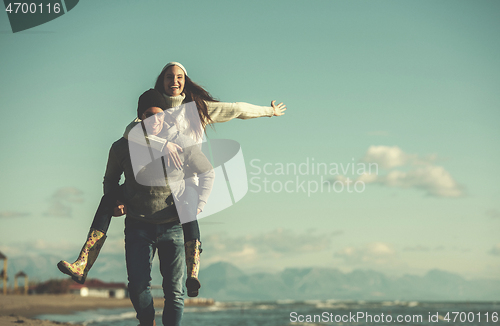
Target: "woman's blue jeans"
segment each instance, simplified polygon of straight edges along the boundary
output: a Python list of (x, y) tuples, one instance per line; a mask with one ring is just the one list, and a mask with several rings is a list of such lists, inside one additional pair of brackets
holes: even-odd
[(161, 224), (157, 225), (126, 218), (125, 223), (125, 238), (126, 260), (129, 284), (129, 295), (137, 314), (137, 318), (142, 326), (149, 326), (153, 324), (155, 313), (153, 305), (153, 300), (150, 289), (151, 285), (151, 268), (154, 255), (158, 251), (161, 272), (163, 279), (162, 283), (165, 300), (162, 320), (164, 326), (179, 326), (182, 317), (184, 304), (183, 297), (183, 281), (185, 266), (184, 240), (182, 226), (177, 223)]
[[(126, 204), (126, 200), (123, 198), (122, 187), (119, 187), (103, 196), (94, 217), (91, 228), (99, 230), (105, 233), (107, 233), (111, 220), (113, 212), (113, 208), (116, 207), (116, 201), (118, 200)], [(198, 194), (195, 188), (191, 186), (186, 186), (185, 190), (179, 201), (184, 208), (185, 212), (189, 214), (191, 222), (183, 224), (184, 237), (186, 242), (195, 239), (200, 240), (200, 234), (198, 222), (195, 218), (197, 214)]]

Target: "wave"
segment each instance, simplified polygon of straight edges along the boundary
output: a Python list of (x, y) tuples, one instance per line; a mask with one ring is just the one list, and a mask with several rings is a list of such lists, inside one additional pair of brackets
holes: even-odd
[[(484, 317), (484, 311), (498, 311), (499, 304), (494, 302), (484, 303), (449, 303), (439, 302), (395, 301), (361, 302), (356, 301), (318, 300), (299, 301), (291, 300), (260, 302), (256, 301), (228, 302), (216, 302), (210, 306), (185, 306), (183, 319), (184, 323), (194, 325), (198, 324), (207, 326), (242, 325), (280, 326), (287, 325), (320, 325), (322, 324), (291, 322), (291, 312), (296, 312), (299, 316), (320, 315), (325, 312), (334, 316), (341, 315), (354, 314), (359, 311), (372, 315), (384, 314), (389, 315), (421, 315), (426, 318), (430, 313), (434, 314), (438, 312), (441, 320), (443, 320), (442, 311), (465, 311), (472, 312), (475, 318)], [(103, 326), (136, 326), (135, 313), (131, 308), (119, 308), (117, 309), (103, 309), (81, 312), (69, 316), (53, 315), (46, 315), (42, 318), (60, 322), (82, 323), (86, 325)], [(433, 326), (431, 322), (423, 322), (420, 326)], [(486, 323), (482, 318), (480, 324), (493, 325), (492, 323)], [(359, 326), (368, 326), (367, 322), (360, 322)], [(161, 310), (156, 315), (162, 315)]]
[(124, 312), (119, 314), (113, 315), (102, 315), (96, 316), (92, 319), (87, 320), (83, 322), (83, 325), (87, 325), (93, 323), (99, 323), (117, 321), (128, 319), (133, 319), (136, 317), (136, 313), (133, 311), (129, 312)]

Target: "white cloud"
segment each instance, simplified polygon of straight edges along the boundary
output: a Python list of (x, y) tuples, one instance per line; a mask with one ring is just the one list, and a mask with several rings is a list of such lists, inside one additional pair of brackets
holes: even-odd
[(497, 244), (493, 246), (493, 248), (488, 252), (491, 254), (496, 256), (500, 256), (500, 243), (497, 243)]
[(495, 218), (500, 218), (500, 211), (496, 209), (490, 209), (485, 212), (485, 213), (488, 217)]
[(339, 257), (344, 259), (346, 263), (353, 265), (379, 265), (396, 264), (396, 253), (392, 246), (388, 244), (381, 242), (373, 242), (361, 247), (346, 247), (336, 252), (335, 252), (334, 256)]
[[(445, 170), (442, 166), (432, 164), (436, 159), (436, 155), (430, 155), (426, 157), (420, 157), (417, 155), (404, 153), (398, 146), (371, 146), (361, 161), (369, 163), (376, 163), (381, 167), (389, 170), (385, 175), (371, 174), (366, 173), (359, 176), (356, 181), (361, 181), (366, 184), (371, 183), (383, 185), (388, 187), (405, 188), (415, 188), (423, 190), (429, 195), (440, 197), (459, 197), (464, 195), (463, 189), (454, 179), (449, 172)], [(406, 168), (406, 170), (395, 169), (395, 168)]]
[(415, 251), (426, 252), (430, 251), (430, 248), (426, 246), (418, 245), (416, 246), (410, 247), (406, 247), (402, 250), (407, 251)]
[(343, 233), (340, 231), (325, 233), (317, 233), (314, 231), (307, 231), (301, 234), (285, 229), (277, 229), (264, 234), (242, 237), (233, 237), (226, 234), (217, 234), (204, 236), (202, 247), (204, 248), (203, 259), (206, 263), (210, 263), (218, 261), (226, 261), (246, 264), (267, 259), (276, 259), (308, 253), (316, 253), (329, 249), (332, 236), (333, 237)]
[(373, 163), (377, 163), (381, 167), (387, 169), (406, 165), (412, 158), (412, 157), (402, 151), (399, 147), (395, 146), (391, 147), (387, 146), (370, 146), (367, 151), (365, 155), (361, 160), (362, 162)]
[[(60, 253), (62, 256), (71, 254), (78, 255), (79, 251), (77, 252), (81, 247), (77, 247), (73, 244), (65, 240), (57, 242), (48, 242), (41, 239), (36, 240), (27, 242), (11, 244), (7, 245), (0, 245), (0, 251), (4, 254), (9, 257), (30, 256), (36, 257), (42, 254), (49, 254)], [(61, 257), (62, 260), (65, 257)]]
[(414, 252), (430, 252), (435, 251), (433, 252), (442, 251), (446, 249), (443, 245), (436, 246), (432, 248), (428, 246), (424, 245), (417, 245), (413, 246), (407, 246), (403, 248), (403, 251)]
[(76, 203), (83, 203), (83, 192), (77, 188), (71, 187), (64, 187), (56, 190), (49, 200), (50, 204), (48, 208), (44, 213), (45, 216), (66, 217), (72, 217), (72, 205)]
[(32, 214), (25, 212), (7, 211), (3, 211), (1, 212), (0, 213), (0, 218), (24, 217)]
[(428, 195), (443, 197), (459, 197), (463, 195), (463, 192), (461, 188), (448, 172), (443, 167), (430, 165), (428, 166), (420, 167), (406, 172), (395, 170), (390, 172), (386, 175), (377, 177), (373, 182), (391, 187), (410, 188), (418, 188), (426, 191)]
[[(102, 248), (102, 252), (104, 253), (115, 254), (119, 254), (124, 252), (125, 250), (125, 243), (123, 235), (116, 237), (108, 237), (105, 242)], [(86, 239), (82, 239), (82, 246), (85, 240)]]

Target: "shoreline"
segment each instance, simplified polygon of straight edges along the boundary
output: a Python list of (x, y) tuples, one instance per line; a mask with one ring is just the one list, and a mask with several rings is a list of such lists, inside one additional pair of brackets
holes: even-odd
[[(35, 319), (34, 317), (44, 314), (70, 314), (77, 311), (91, 310), (101, 308), (133, 308), (129, 298), (122, 299), (108, 298), (83, 297), (75, 295), (65, 294), (60, 295), (47, 294), (41, 295), (0, 295), (0, 326), (5, 326), (22, 323), (27, 326), (35, 326), (70, 325), (77, 326), (77, 324), (59, 323)], [(155, 299), (155, 307), (163, 307), (163, 299)]]

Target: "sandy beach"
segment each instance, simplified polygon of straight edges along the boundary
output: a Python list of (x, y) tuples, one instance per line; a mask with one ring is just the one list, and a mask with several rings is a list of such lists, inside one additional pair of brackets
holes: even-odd
[[(60, 325), (71, 325), (75, 326), (75, 324), (60, 323), (33, 319), (34, 316), (45, 314), (68, 314), (73, 312), (101, 308), (110, 308), (133, 307), (129, 299), (92, 298), (66, 294), (64, 295), (0, 295), (0, 326), (12, 326), (17, 324), (21, 324), (29, 326), (39, 325), (43, 326)], [(155, 307), (162, 307), (163, 299), (155, 300)]]

